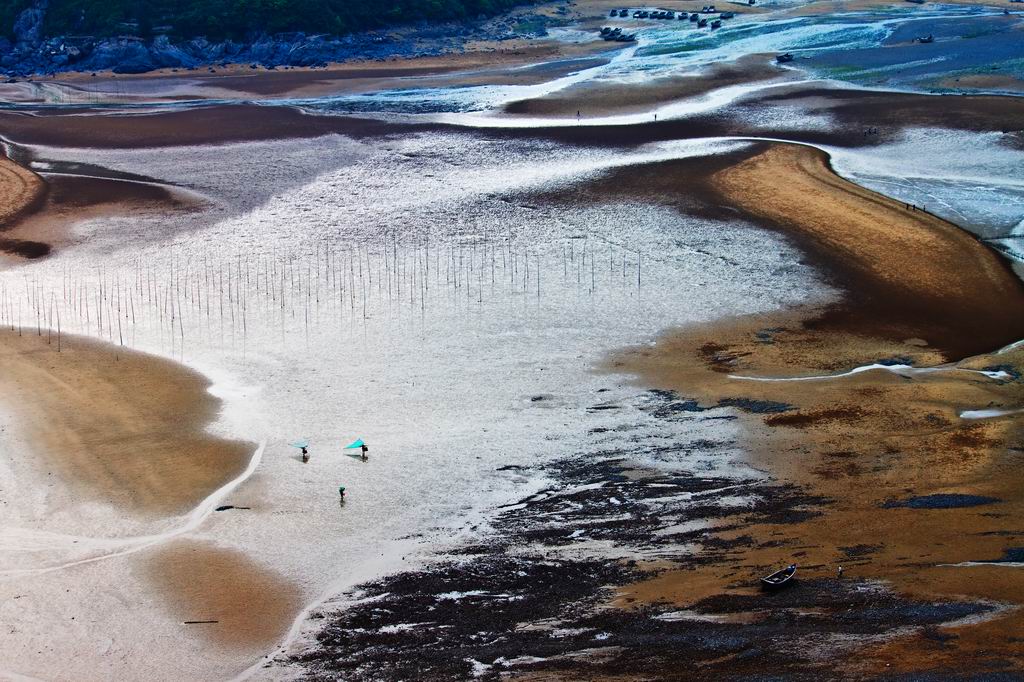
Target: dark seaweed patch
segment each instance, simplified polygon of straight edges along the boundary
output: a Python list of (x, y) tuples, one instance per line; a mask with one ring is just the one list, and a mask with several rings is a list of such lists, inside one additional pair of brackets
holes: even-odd
[(891, 500), (884, 503), (882, 508), (896, 508), (903, 507), (915, 509), (947, 509), (979, 506), (1001, 502), (996, 498), (975, 495), (950, 493), (952, 494), (936, 494), (914, 497), (903, 500)]
[(771, 414), (785, 412), (795, 409), (793, 405), (775, 401), (749, 399), (745, 398), (726, 398), (718, 402), (718, 407), (735, 407), (744, 411), (759, 414)]

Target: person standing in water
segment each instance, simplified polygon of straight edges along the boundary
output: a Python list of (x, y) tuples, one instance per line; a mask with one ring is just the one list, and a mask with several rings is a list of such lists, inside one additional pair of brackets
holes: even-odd
[(368, 452), (368, 446), (364, 443), (365, 444), (361, 444), (360, 448), (361, 452), (361, 459), (365, 462), (368, 458), (367, 454)]
[(309, 459), (309, 454), (307, 446), (302, 446), (301, 451), (302, 463), (308, 463)]
[(345, 493), (346, 489), (343, 485), (339, 487), (339, 496), (341, 501), (344, 502), (345, 498)]

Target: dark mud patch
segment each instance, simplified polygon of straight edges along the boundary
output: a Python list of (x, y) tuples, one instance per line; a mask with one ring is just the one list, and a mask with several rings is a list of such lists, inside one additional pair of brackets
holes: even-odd
[(51, 250), (51, 245), (37, 241), (5, 238), (0, 238), (0, 251), (31, 260), (42, 258), (50, 254)]
[[(822, 664), (880, 638), (933, 627), (995, 608), (984, 602), (914, 602), (875, 582), (816, 577), (814, 571), (790, 588), (769, 594), (756, 589), (764, 567), (735, 566), (738, 550), (747, 547), (777, 547), (797, 558), (808, 548), (791, 545), (782, 529), (818, 516), (831, 502), (797, 486), (780, 484), (727, 466), (714, 466), (715, 459), (728, 459), (732, 441), (712, 438), (703, 428), (679, 429), (680, 422), (707, 423), (703, 409), (669, 391), (651, 391), (640, 396), (633, 407), (665, 429), (654, 434), (600, 430), (590, 450), (537, 467), (551, 486), (495, 511), (486, 534), (440, 555), (422, 570), (405, 572), (364, 585), (324, 606), (314, 646), (275, 663), (299, 668), (311, 680), (408, 680), (499, 679), (521, 675), (573, 679), (693, 679), (697, 670), (704, 679), (821, 679)], [(711, 566), (729, 569), (718, 594), (684, 607), (666, 600), (623, 608), (612, 605), (621, 588), (662, 575)], [(873, 545), (846, 547), (847, 559), (862, 558), (877, 550)], [(528, 473), (521, 467), (505, 467), (511, 477)], [(615, 448), (604, 442), (618, 437)]]
[(892, 500), (884, 503), (882, 508), (895, 508), (904, 507), (914, 509), (951, 509), (986, 505), (1001, 502), (996, 498), (967, 494), (953, 494), (935, 494), (908, 498), (904, 500)]
[(759, 414), (774, 414), (789, 411), (795, 409), (793, 405), (781, 402), (766, 400), (758, 400), (743, 398), (726, 398), (718, 402), (718, 407), (734, 407), (750, 413)]

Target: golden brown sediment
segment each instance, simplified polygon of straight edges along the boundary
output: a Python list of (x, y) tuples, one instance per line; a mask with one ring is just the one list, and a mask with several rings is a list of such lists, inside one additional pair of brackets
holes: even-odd
[(677, 100), (696, 97), (724, 87), (776, 80), (781, 81), (791, 79), (791, 72), (773, 65), (769, 55), (751, 54), (731, 62), (716, 64), (707, 69), (689, 74), (636, 83), (585, 82), (536, 98), (511, 102), (502, 108), (505, 114), (541, 117), (575, 117), (578, 111), (582, 119), (598, 117), (640, 113)]
[(32, 209), (42, 199), (46, 191), (46, 186), (42, 179), (35, 173), (4, 156), (0, 156), (0, 230), (9, 226), (11, 222), (22, 216)]
[[(276, 572), (259, 565), (240, 551), (194, 540), (178, 540), (147, 553), (142, 570), (161, 596), (169, 616), (180, 622), (182, 635), (197, 636), (219, 647), (263, 649), (270, 646), (285, 633), (301, 607), (301, 593), (298, 587)], [(217, 621), (212, 623), (185, 622), (187, 621)]]
[[(845, 291), (842, 303), (825, 309), (800, 309), (727, 321), (668, 334), (655, 347), (631, 350), (613, 359), (615, 369), (635, 372), (646, 383), (712, 404), (729, 397), (774, 401), (794, 406), (790, 411), (746, 418), (742, 445), (755, 466), (831, 500), (823, 515), (797, 524), (743, 528), (756, 542), (736, 549), (729, 563), (668, 572), (622, 591), (622, 599), (645, 603), (668, 600), (688, 605), (715, 593), (750, 590), (748, 579), (769, 567), (798, 561), (810, 576), (829, 576), (842, 564), (848, 577), (884, 579), (900, 592), (924, 599), (982, 599), (1024, 605), (1024, 589), (1006, 567), (955, 568), (950, 563), (999, 559), (1006, 547), (1024, 540), (1021, 451), (1024, 440), (1024, 419), (1018, 416), (972, 421), (958, 417), (963, 409), (1024, 407), (1024, 391), (1019, 380), (998, 381), (967, 371), (949, 371), (907, 378), (881, 369), (823, 381), (759, 382), (735, 377), (787, 377), (826, 374), (889, 358), (909, 358), (921, 366), (961, 360), (959, 367), (1024, 367), (1024, 351), (979, 355), (1024, 336), (1024, 287), (999, 257), (955, 226), (846, 182), (832, 173), (822, 152), (807, 147), (772, 146), (711, 179), (722, 199), (793, 237)], [(1016, 635), (1024, 625), (1024, 610), (1018, 608), (981, 624), (955, 628), (957, 638), (941, 645), (919, 633), (868, 647), (845, 665), (864, 674), (939, 669), (978, 670), (1001, 658), (1017, 666), (1024, 658), (1024, 645)], [(998, 502), (970, 507), (935, 509), (886, 508), (885, 503), (937, 493), (955, 493), (997, 498)], [(843, 549), (866, 548), (860, 558)]]
[(0, 255), (9, 255), (25, 257), (39, 257), (49, 253), (49, 245), (35, 241), (22, 239), (8, 233), (20, 219), (30, 214), (42, 205), (47, 193), (47, 185), (37, 174), (0, 154)]
[[(211, 493), (240, 474), (248, 464), (255, 445), (214, 436), (205, 431), (218, 414), (222, 403), (208, 392), (208, 379), (171, 361), (84, 338), (67, 336), (33, 326), (13, 329), (0, 329), (0, 407), (15, 421), (19, 447), (5, 447), (6, 456), (33, 461), (41, 478), (54, 473), (60, 482), (47, 500), (54, 510), (90, 503), (110, 504), (138, 521), (187, 513)], [(253, 563), (240, 552), (185, 540), (144, 552), (144, 573), (165, 601), (170, 617), (212, 619), (219, 623), (181, 626), (184, 634), (198, 636), (220, 647), (261, 649), (281, 635), (300, 608), (300, 590), (274, 572)], [(47, 188), (37, 176), (5, 158), (0, 160), (0, 216), (11, 221), (32, 211)], [(79, 192), (69, 211), (103, 203)], [(35, 319), (26, 300), (21, 318), (26, 324)], [(0, 446), (11, 436), (0, 433)], [(13, 302), (9, 311), (17, 319)]]
[(208, 392), (209, 382), (204, 377), (170, 361), (76, 337), (61, 337), (59, 353), (57, 334), (32, 328), (19, 332), (0, 331), (0, 396), (18, 419), (21, 430), (33, 443), (31, 455), (48, 471), (57, 471), (72, 496), (117, 506), (139, 517), (184, 514), (205, 497), (244, 470), (255, 446), (212, 436), (204, 430), (220, 410), (220, 401)]

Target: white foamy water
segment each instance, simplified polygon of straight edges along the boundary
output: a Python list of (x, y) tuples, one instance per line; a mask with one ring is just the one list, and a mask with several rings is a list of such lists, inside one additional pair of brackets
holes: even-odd
[[(722, 152), (738, 143), (700, 142), (653, 145), (628, 156), (460, 135), (425, 134), (366, 145), (337, 136), (311, 141), (168, 150), (40, 152), (46, 162), (74, 159), (179, 183), (214, 204), (203, 214), (94, 219), (76, 228), (89, 240), (46, 261), (0, 273), (7, 322), (28, 324), (33, 296), (60, 309), (62, 328), (177, 359), (211, 377), (226, 407), (213, 431), (267, 445), (252, 471), (221, 501), (253, 509), (203, 515), (185, 536), (241, 552), (295, 584), (309, 603), (413, 561), (423, 538), (450, 539), (481, 520), (479, 511), (537, 488), (543, 481), (496, 468), (510, 464), (529, 465), (582, 450), (587, 428), (635, 420), (640, 438), (654, 422), (629, 406), (637, 391), (621, 378), (592, 374), (605, 351), (650, 340), (666, 327), (776, 308), (829, 294), (779, 237), (745, 225), (706, 221), (649, 202), (581, 194), (587, 179), (629, 163)], [(146, 679), (157, 669), (203, 679), (224, 678), (249, 667), (258, 651), (211, 652), (204, 640), (185, 629), (147, 579), (147, 541), (173, 535), (194, 517), (141, 522), (99, 502), (56, 505), (41, 469), (21, 465), (12, 474), (26, 493), (4, 515), (1, 592), (19, 598), (0, 612), (13, 631), (0, 632), (0, 646), (18, 673), (75, 679)], [(342, 445), (358, 436), (371, 444), (367, 463), (345, 456)], [(309, 437), (313, 459), (304, 466), (288, 442)], [(585, 412), (597, 402), (621, 402), (628, 415)], [(65, 613), (68, 620), (43, 633), (29, 624), (53, 619)], [(555, 189), (566, 199), (551, 204), (537, 194)], [(265, 195), (283, 173), (291, 178), (281, 191)], [(350, 491), (344, 508), (336, 502), (339, 483)], [(269, 158), (282, 158), (287, 172), (265, 165)]]
[(1014, 147), (1010, 134), (997, 132), (983, 133), (934, 128), (906, 129), (892, 142), (872, 147), (856, 149), (828, 148), (834, 168), (843, 175), (865, 186), (902, 201), (913, 203), (984, 237), (1002, 236), (1016, 229), (1024, 218), (1024, 179), (1019, 171), (1024, 167), (1024, 150)]

